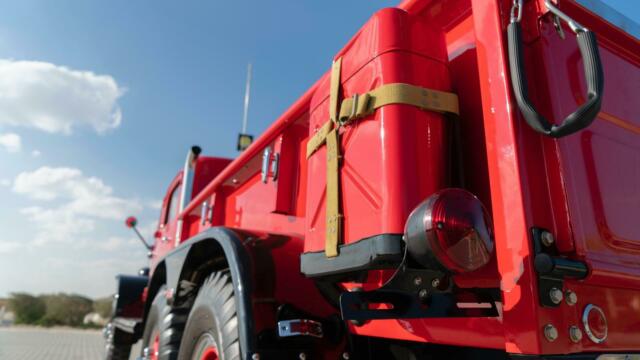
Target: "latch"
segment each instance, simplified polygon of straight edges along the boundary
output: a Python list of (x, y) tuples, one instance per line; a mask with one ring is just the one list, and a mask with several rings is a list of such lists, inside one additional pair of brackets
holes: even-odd
[(532, 233), (534, 244), (534, 267), (538, 275), (538, 289), (540, 305), (548, 307), (556, 307), (560, 305), (562, 301), (564, 292), (564, 278), (577, 279), (584, 279), (588, 274), (588, 267), (584, 262), (560, 257), (555, 244), (555, 240), (553, 234), (547, 230), (539, 228), (532, 228)]
[(323, 331), (322, 324), (317, 321), (306, 319), (291, 319), (289, 320), (282, 320), (278, 322), (278, 333), (280, 337), (303, 336), (309, 336), (319, 338), (323, 338)]
[(271, 147), (266, 147), (263, 153), (262, 159), (261, 176), (261, 181), (266, 184), (270, 175), (273, 181), (277, 180), (278, 175), (279, 161), (279, 153), (273, 153)]

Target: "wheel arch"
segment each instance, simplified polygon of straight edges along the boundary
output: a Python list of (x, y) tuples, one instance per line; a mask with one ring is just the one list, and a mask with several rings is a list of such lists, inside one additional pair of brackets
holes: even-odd
[[(253, 263), (251, 254), (244, 244), (246, 235), (240, 232), (224, 227), (213, 227), (189, 239), (165, 256), (159, 263), (150, 282), (148, 299), (153, 299), (159, 288), (165, 283), (172, 295), (171, 300), (172, 305), (179, 305), (190, 299), (192, 285), (196, 290), (207, 275), (214, 271), (227, 268), (231, 275), (236, 301), (240, 347), (243, 359), (251, 359), (252, 354), (256, 353), (256, 336), (253, 311)], [(145, 311), (145, 319), (151, 302), (147, 300), (147, 307)]]

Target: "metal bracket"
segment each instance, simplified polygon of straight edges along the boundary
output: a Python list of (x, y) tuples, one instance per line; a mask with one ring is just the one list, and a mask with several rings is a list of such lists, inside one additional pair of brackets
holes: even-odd
[(450, 317), (497, 317), (498, 313), (495, 303), (499, 300), (499, 292), (492, 289), (463, 289), (455, 288), (452, 281), (441, 271), (418, 269), (412, 269), (402, 265), (394, 276), (382, 287), (373, 291), (356, 291), (343, 293), (340, 297), (340, 306), (343, 319), (360, 321), (376, 319), (425, 318)]
[[(531, 228), (534, 245), (534, 267), (538, 275), (538, 292), (540, 304), (546, 307), (557, 307), (561, 304), (562, 300), (561, 294), (564, 293), (564, 278), (581, 279), (586, 277), (588, 273), (588, 269), (586, 264), (580, 261), (570, 260), (559, 256), (558, 252), (555, 246), (555, 241), (548, 239), (553, 239), (551, 233), (547, 230), (539, 228)], [(560, 294), (559, 297), (555, 294)]]
[(261, 180), (263, 183), (267, 183), (267, 181), (269, 173), (269, 162), (270, 164), (272, 150), (270, 146), (264, 149), (264, 151), (262, 157), (261, 176)]

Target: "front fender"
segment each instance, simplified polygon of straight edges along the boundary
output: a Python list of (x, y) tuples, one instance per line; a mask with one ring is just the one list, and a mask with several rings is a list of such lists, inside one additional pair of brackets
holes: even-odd
[(256, 338), (252, 303), (253, 281), (251, 256), (244, 244), (244, 235), (225, 227), (213, 227), (189, 239), (165, 256), (163, 261), (166, 273), (166, 286), (173, 295), (173, 304), (180, 304), (188, 294), (181, 287), (181, 281), (191, 279), (191, 275), (198, 267), (202, 266), (215, 259), (224, 259), (227, 267), (230, 271), (235, 293), (238, 318), (238, 324), (240, 339), (240, 346), (244, 359), (251, 359), (252, 354), (256, 353)]

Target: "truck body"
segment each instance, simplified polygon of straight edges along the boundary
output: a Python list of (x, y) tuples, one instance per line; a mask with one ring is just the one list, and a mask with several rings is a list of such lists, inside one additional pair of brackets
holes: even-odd
[(189, 332), (205, 279), (212, 273), (225, 273), (233, 287), (239, 352), (229, 356), (219, 338), (198, 354), (179, 358), (226, 359), (344, 359), (519, 358), (615, 359), (626, 354), (640, 354), (640, 187), (640, 45), (636, 26), (597, 1), (407, 0), (394, 8), (379, 10), (334, 58), (330, 69), (234, 161), (199, 155), (199, 150), (190, 150), (185, 167), (173, 180), (164, 199), (148, 272), (134, 280), (122, 277), (112, 325), (107, 332), (111, 348), (143, 338), (146, 359), (169, 358), (184, 353), (185, 339), (164, 355), (162, 333), (154, 340), (150, 316), (159, 293), (166, 301), (163, 309), (185, 315), (182, 324), (173, 328), (178, 337)]

